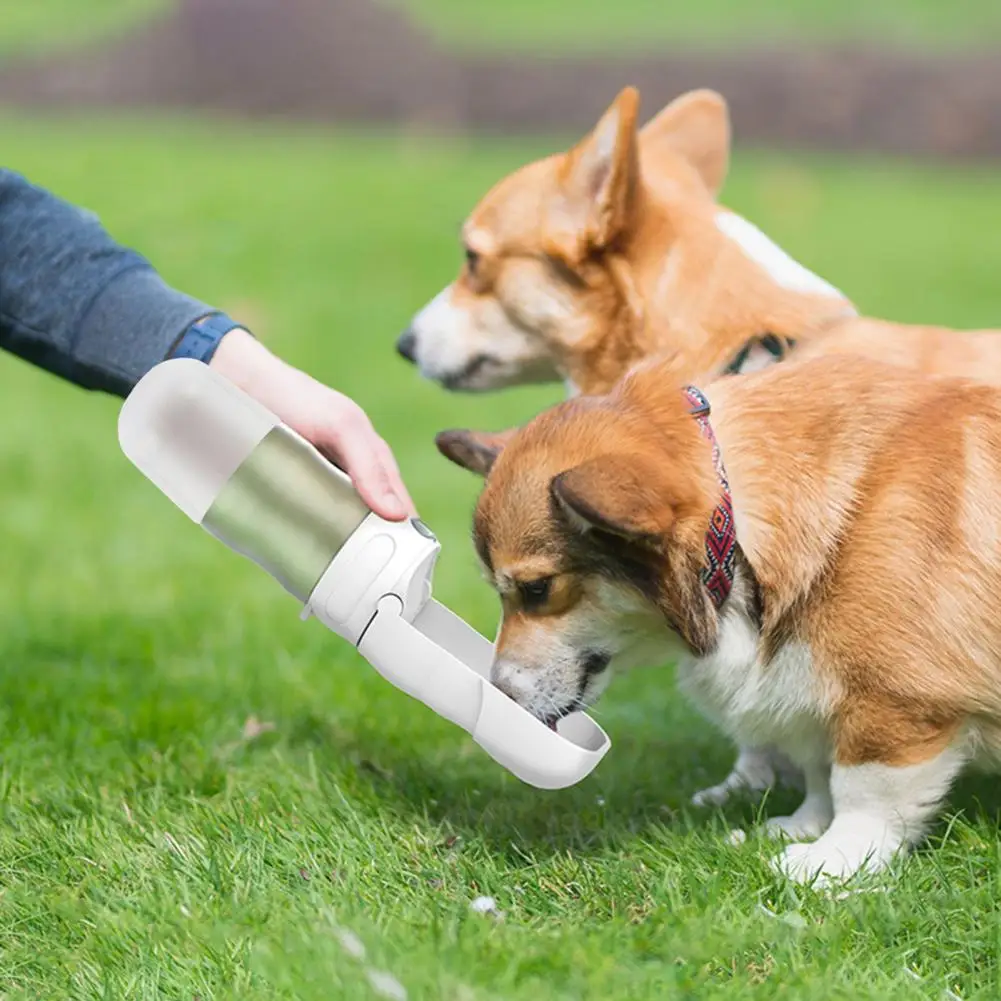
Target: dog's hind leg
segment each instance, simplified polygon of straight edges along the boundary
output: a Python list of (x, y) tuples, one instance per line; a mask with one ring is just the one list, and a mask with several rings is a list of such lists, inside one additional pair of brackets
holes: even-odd
[(797, 789), (803, 789), (803, 774), (788, 758), (775, 748), (770, 746), (755, 747), (741, 747), (733, 769), (723, 782), (699, 791), (692, 798), (691, 803), (696, 807), (721, 806), (736, 796), (758, 798), (777, 783)]

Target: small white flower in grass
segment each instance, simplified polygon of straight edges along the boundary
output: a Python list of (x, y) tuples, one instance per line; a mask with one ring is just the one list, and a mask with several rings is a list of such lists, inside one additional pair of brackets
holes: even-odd
[(495, 914), (497, 910), (496, 902), (494, 898), (489, 896), (480, 896), (471, 901), (470, 908), (476, 913), (486, 914), (491, 913)]
[(724, 840), (728, 845), (737, 846), (744, 844), (747, 839), (746, 831), (739, 829), (733, 829), (727, 833)]
[(374, 991), (382, 997), (395, 1001), (407, 1001), (407, 992), (403, 985), (387, 971), (367, 970), (367, 977)]
[(596, 803), (598, 807), (604, 807), (606, 802), (604, 796), (596, 796)]
[(337, 938), (344, 951), (356, 959), (361, 960), (365, 959), (366, 951), (365, 946), (355, 934), (347, 929), (339, 928), (336, 932)]

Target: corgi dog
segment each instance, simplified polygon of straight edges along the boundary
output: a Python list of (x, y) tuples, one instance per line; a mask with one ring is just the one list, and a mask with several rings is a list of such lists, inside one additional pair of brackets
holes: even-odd
[[(692, 90), (673, 101), (641, 128), (637, 128), (639, 93), (626, 87), (589, 134), (570, 150), (529, 164), (500, 181), (473, 210), (463, 226), (465, 260), (457, 278), (416, 315), (396, 346), (425, 376), (454, 391), (483, 391), (532, 382), (563, 381), (568, 395), (605, 393), (636, 363), (655, 356), (671, 360), (674, 380), (698, 382), (725, 373), (754, 372), (795, 354), (861, 353), (935, 374), (980, 376), (1001, 370), (1001, 339), (986, 331), (957, 332), (860, 317), (848, 297), (785, 253), (752, 224), (717, 201), (728, 171), (731, 133), (727, 103), (713, 90)], [(721, 783), (694, 795), (695, 804), (723, 804), (736, 791), (761, 793), (777, 780), (797, 786), (802, 778), (773, 749), (741, 747), (734, 769)]]
[(1001, 357), (994, 331), (969, 331), (960, 339), (955, 331), (861, 317), (846, 295), (789, 256), (754, 225), (717, 201), (729, 167), (730, 125), (726, 100), (710, 89), (685, 93), (638, 129), (638, 92), (626, 87), (591, 132), (570, 150), (524, 165), (490, 189), (463, 224), (464, 261), (458, 277), (415, 315), (396, 349), (426, 377), (453, 391), (484, 391), (537, 382), (563, 381), (569, 393), (605, 393), (633, 364), (658, 354), (673, 357), (682, 379), (700, 381), (727, 372), (755, 371), (809, 344), (814, 350), (860, 351), (936, 374), (963, 375), (977, 371), (983, 355)]
[(464, 264), (458, 277), (416, 315), (396, 346), (424, 375), (451, 390), (492, 390), (515, 384), (562, 380), (571, 393), (606, 392), (632, 364), (664, 351), (680, 357), (691, 379), (732, 366), (735, 372), (759, 367), (770, 355), (758, 343), (762, 338), (776, 354), (856, 313), (843, 293), (789, 258), (754, 226), (716, 201), (728, 170), (730, 131), (727, 105), (714, 91), (693, 91), (675, 100), (641, 129), (637, 129), (638, 93), (629, 87), (621, 93), (590, 134), (569, 152), (530, 163), (499, 182), (478, 204), (463, 225)]
[(475, 549), (503, 607), (492, 682), (552, 727), (562, 716), (595, 702), (609, 682), (610, 668), (635, 663), (680, 641), (685, 655), (677, 668), (681, 687), (712, 720), (746, 746), (776, 746), (803, 772), (806, 796), (792, 816), (770, 819), (768, 829), (791, 839), (776, 864), (795, 880), (838, 879), (881, 868), (921, 837), (957, 773), (967, 764), (997, 765), (1001, 752), (1001, 389), (971, 380), (925, 377), (915, 370), (848, 354), (799, 360), (696, 387), (676, 384), (669, 364), (652, 361), (636, 367), (607, 394), (565, 400), (503, 437), (458, 430), (441, 434), (443, 449), (454, 461), (486, 477), (472, 519)]

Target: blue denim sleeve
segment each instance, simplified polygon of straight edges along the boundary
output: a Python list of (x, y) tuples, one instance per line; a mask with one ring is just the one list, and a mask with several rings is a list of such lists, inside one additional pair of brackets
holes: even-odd
[(0, 347), (81, 387), (124, 396), (149, 369), (166, 357), (192, 322), (220, 311), (170, 288), (143, 256), (113, 240), (95, 215), (64, 201), (12, 171), (0, 168)]

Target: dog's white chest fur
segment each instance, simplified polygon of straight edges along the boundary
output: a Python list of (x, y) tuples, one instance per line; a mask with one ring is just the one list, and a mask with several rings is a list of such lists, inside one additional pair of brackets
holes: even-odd
[(737, 741), (747, 745), (775, 744), (795, 759), (814, 758), (820, 746), (826, 744), (826, 719), (833, 696), (815, 672), (812, 654), (808, 646), (798, 642), (787, 643), (768, 663), (762, 663), (758, 630), (741, 610), (724, 615), (717, 647), (711, 655), (701, 658), (691, 658), (679, 665), (679, 683), (688, 696), (711, 718)]
[(719, 210), (715, 218), (717, 228), (738, 245), (749, 258), (762, 267), (773, 281), (780, 286), (794, 292), (832, 297), (841, 299), (845, 298), (842, 292), (795, 260), (753, 224), (735, 213), (725, 210)]

